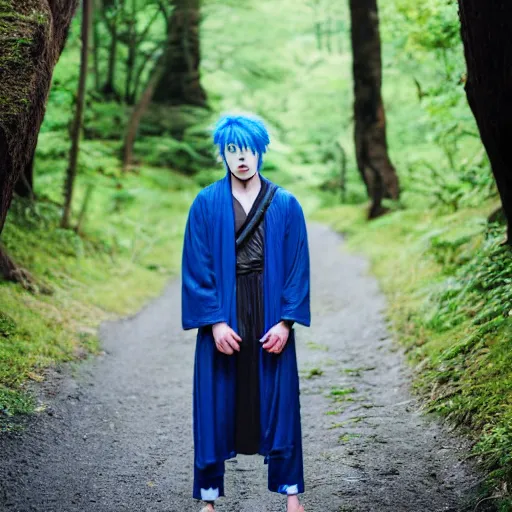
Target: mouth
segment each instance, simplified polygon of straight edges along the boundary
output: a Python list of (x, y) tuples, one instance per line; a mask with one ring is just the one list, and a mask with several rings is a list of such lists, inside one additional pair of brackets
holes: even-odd
[(250, 168), (244, 165), (240, 165), (237, 170), (240, 171), (248, 171), (249, 169)]

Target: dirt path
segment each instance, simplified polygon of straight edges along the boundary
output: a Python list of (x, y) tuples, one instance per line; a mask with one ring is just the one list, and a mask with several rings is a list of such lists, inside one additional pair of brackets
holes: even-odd
[[(191, 395), (194, 333), (180, 331), (180, 283), (172, 281), (163, 295), (133, 317), (101, 326), (105, 355), (77, 366), (71, 379), (69, 367), (56, 374), (47, 388), (48, 411), (32, 422), (23, 436), (0, 438), (0, 511), (85, 512), (149, 511), (187, 512), (199, 509), (191, 494), (192, 462)], [(367, 264), (361, 257), (340, 252), (340, 238), (323, 226), (312, 224), (309, 229), (312, 264), (312, 329), (297, 328), (301, 375), (301, 395), (306, 476), (304, 502), (308, 512), (375, 511), (409, 511), (420, 512), (461, 511), (479, 476), (459, 460), (467, 449), (466, 443), (446, 433), (435, 422), (420, 415), (416, 401), (408, 393), (410, 376), (400, 351), (392, 344), (382, 316), (385, 303), (374, 278), (367, 275)], [(285, 512), (284, 500), (266, 491), (266, 467), (259, 456), (227, 461), (226, 499), (219, 500), (218, 512)]]

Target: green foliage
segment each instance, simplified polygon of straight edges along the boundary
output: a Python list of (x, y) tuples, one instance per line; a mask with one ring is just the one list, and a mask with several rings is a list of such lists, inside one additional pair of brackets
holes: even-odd
[(400, 21), (404, 24), (399, 29), (401, 34), (405, 34), (405, 47), (409, 49), (444, 50), (458, 48), (460, 44), (460, 28), (457, 16), (457, 0), (428, 0), (420, 3), (416, 3), (405, 0), (396, 0), (394, 3), (397, 13), (401, 15)]
[(427, 197), (430, 206), (441, 205), (449, 211), (456, 211), (462, 206), (475, 206), (491, 197), (495, 197), (497, 193), (494, 181), (487, 158), (483, 151), (479, 151), (475, 158), (471, 159), (458, 160), (453, 153), (448, 153), (444, 166), (433, 164), (423, 159), (412, 160), (409, 166), (407, 174), (403, 180), (409, 190)]
[[(445, 278), (435, 283), (425, 305), (426, 325), (440, 332), (453, 327), (469, 319), (473, 325), (481, 325), (477, 332), (473, 333), (460, 343), (468, 349), (475, 340), (507, 322), (507, 317), (512, 315), (512, 253), (509, 246), (499, 244), (503, 241), (503, 230), (502, 226), (490, 225), (481, 242), (474, 243), (481, 238), (477, 224), (464, 232), (459, 231), (454, 234), (450, 229), (439, 230), (425, 239), (430, 245), (428, 251), (442, 267)], [(458, 351), (458, 344), (450, 347), (449, 352)], [(479, 252), (474, 252), (477, 245)]]
[(37, 147), (36, 150), (36, 158), (41, 158), (45, 160), (51, 160), (66, 159), (68, 155), (70, 147), (69, 134), (63, 131), (47, 131), (39, 134)]
[(203, 168), (212, 164), (213, 157), (208, 158), (199, 153), (194, 145), (183, 141), (179, 141), (169, 137), (148, 137), (135, 144), (135, 150), (137, 154), (143, 154), (145, 162), (152, 166), (169, 167), (185, 174), (194, 174)]
[(350, 400), (350, 398), (345, 397), (348, 395), (356, 392), (356, 389), (354, 387), (346, 388), (332, 387), (330, 391), (329, 396), (335, 401), (342, 401), (347, 399)]
[(310, 379), (314, 378), (315, 377), (319, 377), (323, 375), (323, 370), (319, 368), (313, 368), (309, 370), (309, 371), (305, 377), (305, 378)]
[[(144, 168), (138, 175), (127, 175), (121, 184), (116, 176), (96, 173), (95, 186), (90, 207), (83, 222), (81, 235), (59, 227), (62, 211), (61, 206), (43, 197), (51, 196), (47, 181), (37, 179), (39, 200), (33, 203), (15, 197), (1, 238), (11, 257), (51, 290), (51, 295), (30, 294), (14, 283), (0, 282), (0, 431), (13, 429), (16, 414), (33, 411), (37, 405), (25, 383), (29, 380), (44, 380), (46, 367), (99, 351), (99, 341), (95, 334), (98, 324), (113, 314), (126, 314), (135, 312), (150, 298), (160, 293), (168, 277), (176, 272), (179, 266), (182, 239), (188, 205), (197, 189), (193, 182), (164, 170)], [(78, 179), (73, 221), (81, 204), (88, 182), (87, 170)], [(90, 162), (93, 170), (98, 162)], [(102, 151), (109, 152), (107, 143)], [(46, 162), (41, 156), (39, 163)]]
[[(498, 197), (488, 162), (479, 137), (475, 121), (467, 103), (463, 86), (465, 79), (465, 67), (456, 0), (429, 0), (425, 2), (408, 2), (404, 0), (395, 0), (381, 4), (381, 32), (383, 40), (384, 60), (393, 71), (384, 71), (384, 91), (389, 88), (390, 94), (397, 95), (395, 80), (400, 76), (409, 84), (409, 96), (404, 100), (403, 92), (398, 93), (400, 100), (399, 112), (389, 107), (390, 103), (386, 97), (388, 127), (391, 131), (390, 147), (391, 153), (397, 141), (393, 124), (400, 123), (416, 134), (416, 141), (401, 146), (410, 149), (404, 159), (399, 151), (394, 153), (401, 181), (403, 204), (410, 205), (420, 202), (429, 207), (440, 205), (452, 211), (464, 206), (477, 205), (490, 196)], [(412, 134), (400, 134), (400, 141), (408, 140)], [(419, 107), (412, 111), (413, 101)]]
[(129, 111), (127, 107), (116, 102), (108, 101), (92, 101), (89, 108), (86, 110), (84, 122), (84, 136), (89, 139), (114, 140), (118, 141), (123, 140), (125, 133), (129, 117)]
[(10, 316), (5, 313), (0, 311), (0, 336), (7, 337), (12, 336), (17, 331), (17, 326), (14, 320)]

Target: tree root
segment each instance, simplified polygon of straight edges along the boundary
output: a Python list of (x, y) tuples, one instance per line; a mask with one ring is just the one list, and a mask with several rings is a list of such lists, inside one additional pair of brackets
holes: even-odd
[(39, 281), (31, 275), (29, 271), (17, 265), (8, 254), (4, 247), (0, 243), (0, 274), (4, 280), (21, 284), (23, 288), (33, 293), (39, 293), (47, 295), (53, 294), (53, 289), (47, 285)]

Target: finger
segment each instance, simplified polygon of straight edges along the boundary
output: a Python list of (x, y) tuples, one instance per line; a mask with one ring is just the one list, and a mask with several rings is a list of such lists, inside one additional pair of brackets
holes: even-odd
[(282, 353), (286, 346), (286, 340), (283, 339), (280, 345), (277, 353)]
[(229, 355), (233, 354), (233, 351), (229, 345), (223, 340), (223, 339), (219, 341), (219, 351), (225, 354)]
[(226, 343), (230, 346), (233, 350), (240, 351), (240, 347), (236, 340), (229, 334), (227, 334), (225, 338), (224, 338)]
[(266, 332), (262, 338), (261, 337), (259, 341), (263, 343), (266, 341), (269, 335), (269, 332), (267, 332), (267, 334)]
[(270, 334), (269, 334), (266, 339), (265, 343), (263, 344), (263, 348), (268, 350), (268, 349), (272, 347), (275, 343), (274, 335)]
[(277, 342), (275, 344), (270, 351), (270, 352), (275, 353), (280, 353), (281, 350), (283, 346), (284, 346), (283, 341), (280, 337)]
[(279, 340), (279, 336), (278, 336), (275, 334), (270, 334), (270, 335), (266, 343), (264, 343), (263, 348), (270, 351), (275, 345)]
[(282, 336), (281, 335), (280, 340), (276, 347), (276, 353), (281, 353), (284, 349), (286, 345), (287, 341), (287, 338)]
[(233, 329), (231, 332), (232, 337), (238, 342), (241, 342), (242, 340), (242, 339)]

